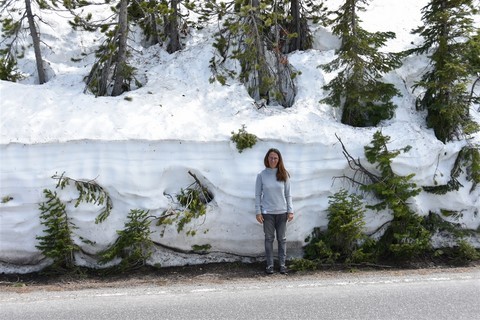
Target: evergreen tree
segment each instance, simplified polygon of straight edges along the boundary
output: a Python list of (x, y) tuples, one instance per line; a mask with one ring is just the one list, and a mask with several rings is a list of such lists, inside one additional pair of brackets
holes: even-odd
[[(216, 33), (214, 46), (217, 54), (210, 60), (210, 65), (213, 72), (212, 81), (216, 80), (225, 85), (228, 78), (238, 78), (246, 87), (251, 97), (257, 101), (263, 100), (267, 103), (277, 103), (285, 107), (292, 107), (296, 93), (294, 79), (297, 74), (291, 66), (285, 53), (291, 51), (290, 39), (299, 38), (305, 43), (299, 45), (309, 46), (305, 42), (311, 41), (308, 35), (304, 33), (305, 28), (300, 28), (300, 33), (288, 31), (287, 25), (293, 21), (286, 8), (288, 1), (269, 1), (261, 2), (257, 0), (234, 1), (218, 3), (214, 1), (207, 1), (203, 9), (205, 19), (216, 14), (223, 23), (220, 31)], [(230, 60), (239, 60), (240, 68), (239, 72), (233, 68), (226, 66)], [(302, 26), (300, 20), (304, 18), (300, 15), (297, 25)], [(297, 10), (297, 14), (303, 11)]]
[[(95, 50), (97, 60), (92, 67), (90, 73), (86, 79), (87, 88), (97, 96), (107, 96), (105, 95), (117, 96), (130, 89), (132, 81), (135, 81), (134, 74), (134, 68), (128, 64), (128, 59), (129, 53), (127, 45), (129, 28), (129, 23), (128, 8), (129, 0), (118, 0), (109, 7), (113, 14), (105, 19), (89, 15), (83, 16), (76, 14), (70, 25), (75, 29), (83, 29), (87, 31), (94, 31), (98, 29), (105, 34), (104, 42)], [(106, 5), (110, 5), (112, 1), (105, 0)], [(140, 82), (135, 82), (136, 85), (140, 86)], [(99, 20), (92, 20), (95, 18)]]
[(0, 58), (0, 80), (2, 80), (14, 82), (23, 78), (22, 74), (21, 73), (18, 69), (16, 60), (11, 56), (9, 52), (5, 52), (6, 56)]
[[(463, 133), (469, 134), (478, 130), (478, 125), (473, 122), (469, 113), (471, 102), (468, 86), (473, 72), (478, 71), (478, 58), (471, 55), (475, 45), (471, 40), (477, 31), (473, 23), (473, 16), (477, 11), (472, 0), (431, 0), (422, 10), (422, 20), (424, 25), (411, 32), (421, 35), (424, 40), (423, 44), (411, 52), (419, 54), (428, 53), (431, 61), (431, 67), (415, 85), (424, 89), (422, 96), (418, 99), (417, 108), (427, 110), (427, 125), (433, 129), (437, 138), (444, 143)], [(477, 60), (477, 69), (472, 63)]]
[[(59, 271), (72, 270), (75, 266), (75, 253), (83, 252), (81, 246), (75, 243), (74, 238), (78, 238), (82, 243), (93, 245), (93, 242), (75, 233), (77, 228), (68, 214), (66, 204), (62, 202), (56, 191), (45, 189), (43, 192), (47, 200), (39, 205), (41, 224), (45, 226), (42, 236), (35, 237), (40, 241), (36, 247), (41, 251), (43, 255), (53, 260), (51, 267), (52, 270)], [(63, 175), (53, 175), (52, 178), (58, 180), (55, 188), (63, 190), (72, 183), (79, 194), (74, 206), (76, 208), (82, 203), (89, 203), (103, 207), (98, 217), (96, 218), (95, 223), (103, 222), (108, 216), (112, 207), (111, 199), (106, 191), (93, 180), (88, 181), (76, 180)]]
[(398, 156), (402, 152), (408, 152), (412, 147), (408, 146), (399, 150), (392, 151), (388, 149), (389, 136), (385, 136), (378, 130), (374, 135), (370, 146), (364, 146), (365, 152), (365, 156), (369, 163), (375, 164), (380, 173), (380, 179), (376, 179), (370, 184), (362, 187), (364, 190), (373, 192), (381, 201), (372, 208), (377, 209), (384, 209), (389, 206), (395, 212), (397, 206), (403, 208), (407, 203), (408, 199), (417, 195), (420, 193), (420, 189), (416, 187), (416, 184), (410, 181), (415, 174), (404, 176), (397, 176), (393, 171), (391, 167), (392, 160)]
[(75, 258), (74, 253), (80, 251), (80, 247), (73, 242), (73, 230), (77, 228), (70, 220), (67, 214), (65, 205), (59, 198), (56, 192), (45, 189), (44, 194), (47, 199), (47, 202), (41, 203), (39, 207), (41, 211), (40, 217), (42, 225), (46, 227), (42, 236), (37, 236), (39, 243), (36, 247), (47, 257), (53, 259), (52, 269), (60, 270), (73, 268), (75, 264)]
[(165, 27), (164, 25), (165, 34), (169, 40), (167, 46), (167, 52), (172, 53), (181, 50), (182, 48), (180, 41), (179, 26), (179, 6), (180, 0), (170, 0), (170, 14), (166, 15), (165, 20)]
[(116, 258), (120, 258), (122, 259), (119, 266), (121, 270), (127, 270), (137, 268), (145, 265), (147, 260), (151, 257), (154, 244), (150, 237), (152, 231), (150, 228), (151, 222), (151, 218), (149, 215), (149, 211), (134, 209), (128, 215), (123, 230), (117, 231), (118, 237), (112, 246), (108, 248), (100, 254), (100, 263), (104, 264), (111, 261)]
[(116, 63), (114, 68), (114, 72), (112, 76), (114, 80), (113, 83), (112, 96), (117, 96), (121, 94), (129, 89), (128, 87), (123, 87), (128, 85), (128, 79), (127, 79), (130, 75), (132, 70), (131, 66), (127, 65), (127, 53), (128, 25), (128, 0), (121, 0), (118, 13), (118, 27), (117, 31), (116, 36), (118, 43), (118, 50), (116, 53)]
[[(128, 44), (130, 28), (133, 23), (138, 23), (144, 32), (146, 44), (166, 43), (166, 50), (171, 53), (182, 49), (181, 38), (182, 29), (188, 27), (189, 21), (183, 20), (184, 16), (180, 11), (182, 2), (178, 0), (163, 1), (145, 0), (104, 0), (114, 14), (104, 19), (87, 15), (83, 16), (78, 13), (70, 24), (75, 28), (79, 28), (89, 31), (100, 30), (105, 36), (104, 41), (95, 52), (97, 59), (86, 80), (88, 89), (97, 96), (117, 96), (136, 87), (143, 86), (135, 77), (135, 69), (129, 62), (130, 53)], [(194, 6), (188, 1), (181, 7), (187, 10)]]
[(309, 21), (315, 24), (327, 22), (327, 13), (322, 1), (316, 1), (315, 3), (311, 0), (281, 0), (277, 1), (272, 1), (273, 14), (277, 17), (278, 24), (272, 28), (272, 32), (269, 38), (274, 39), (275, 47), (277, 47), (285, 54), (298, 50), (304, 51), (312, 48), (313, 42), (313, 36), (310, 30)]
[(183, 49), (184, 45), (181, 41), (191, 26), (196, 26), (196, 24), (188, 18), (189, 13), (195, 10), (196, 6), (194, 2), (187, 0), (182, 1), (180, 0), (159, 1), (155, 0), (134, 0), (129, 6), (129, 15), (132, 21), (138, 23), (145, 35), (147, 45), (161, 44), (164, 45), (167, 52), (172, 53)]
[(149, 0), (145, 1), (135, 1), (130, 5), (129, 10), (129, 14), (132, 20), (133, 21), (139, 24), (144, 33), (145, 37), (145, 45), (153, 45), (158, 44), (163, 42), (161, 35), (162, 34), (161, 27), (161, 19), (158, 13), (160, 8), (167, 8), (162, 1), (159, 5), (158, 0)]
[(395, 37), (394, 32), (378, 32), (372, 33), (362, 29), (360, 25), (361, 21), (358, 15), (358, 11), (364, 11), (368, 0), (345, 0), (343, 4), (338, 10), (333, 12), (337, 16), (333, 21), (333, 33), (341, 38), (341, 46), (337, 52), (338, 57), (321, 67), (327, 72), (338, 71), (338, 75), (323, 89), (330, 90), (329, 96), (322, 101), (334, 106), (343, 108), (341, 123), (358, 127), (375, 126), (382, 120), (391, 118), (395, 106), (390, 100), (395, 96), (400, 94), (393, 84), (383, 83), (381, 79), (382, 75), (389, 72), (400, 65), (400, 58), (398, 54), (378, 52), (379, 48), (385, 45), (386, 41)]
[[(375, 204), (366, 205), (367, 208), (377, 210), (390, 210), (393, 214), (393, 218), (390, 222), (387, 229), (377, 243), (378, 255), (385, 257), (390, 255), (396, 258), (408, 258), (415, 257), (427, 252), (430, 248), (430, 233), (424, 226), (424, 221), (409, 205), (409, 200), (419, 194), (421, 190), (411, 181), (414, 175), (398, 176), (392, 169), (392, 160), (402, 152), (407, 152), (412, 147), (408, 146), (398, 150), (389, 150), (388, 145), (390, 138), (377, 130), (370, 145), (364, 147), (366, 159), (375, 166), (376, 172), (366, 168), (359, 159), (354, 158), (347, 150), (341, 140), (337, 137), (342, 146), (343, 153), (347, 160), (350, 168), (355, 172), (353, 178), (343, 177), (355, 184), (360, 186), (360, 189), (371, 193), (380, 201)], [(359, 181), (359, 176), (365, 179)]]
[[(337, 252), (342, 259), (347, 262), (353, 262), (355, 254), (360, 256), (361, 245), (362, 241), (366, 239), (366, 235), (363, 233), (365, 224), (364, 218), (365, 214), (365, 210), (362, 205), (361, 199), (358, 195), (352, 194), (348, 194), (347, 190), (342, 189), (329, 198), (328, 216), (328, 227), (325, 238), (327, 243), (334, 252)], [(367, 258), (364, 254), (362, 258)]]
[(392, 254), (396, 257), (415, 257), (427, 251), (430, 247), (430, 233), (424, 228), (422, 218), (412, 210), (409, 206), (408, 200), (413, 197), (419, 194), (421, 190), (411, 180), (415, 174), (404, 176), (399, 176), (394, 173), (391, 164), (392, 160), (402, 152), (407, 152), (410, 148), (410, 146), (397, 150), (392, 151), (388, 149), (388, 144), (390, 137), (384, 135), (378, 130), (374, 135), (371, 145), (365, 147), (365, 155), (369, 163), (375, 164), (380, 173), (380, 178), (372, 180), (372, 183), (361, 186), (363, 190), (371, 192), (376, 195), (380, 201), (379, 203), (366, 207), (378, 210), (389, 208), (393, 213), (393, 219), (379, 242), (384, 247), (379, 250), (385, 255)]
[(24, 36), (28, 34), (34, 51), (38, 81), (39, 84), (43, 84), (48, 81), (45, 70), (42, 52), (41, 26), (46, 23), (41, 17), (41, 13), (47, 10), (58, 10), (66, 8), (72, 8), (83, 0), (56, 1), (58, 0), (0, 0), (0, 23), (2, 26), (4, 40), (0, 44), (3, 48), (0, 48), (0, 75), (3, 80), (15, 81), (21, 78), (21, 73), (16, 69), (17, 59), (23, 57), (25, 52), (26, 48), (30, 47), (30, 43), (23, 43)]

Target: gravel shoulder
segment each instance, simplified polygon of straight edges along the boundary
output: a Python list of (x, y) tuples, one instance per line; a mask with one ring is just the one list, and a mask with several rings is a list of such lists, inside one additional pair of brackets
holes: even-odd
[(480, 273), (480, 262), (476, 261), (466, 266), (458, 267), (445, 265), (411, 266), (403, 268), (371, 265), (350, 267), (342, 266), (326, 266), (319, 270), (313, 271), (291, 272), (287, 275), (278, 274), (268, 275), (264, 274), (264, 263), (247, 264), (243, 263), (222, 263), (180, 267), (160, 268), (147, 267), (119, 274), (107, 274), (100, 272), (95, 273), (90, 270), (72, 274), (50, 275), (40, 273), (30, 274), (0, 274), (0, 292), (25, 293), (39, 291), (75, 291), (87, 289), (114, 288), (126, 288), (144, 286), (154, 286), (163, 287), (181, 285), (217, 285), (241, 283), (265, 283), (277, 281), (287, 277), (291, 280), (323, 280), (339, 279), (353, 275), (364, 276), (374, 275), (379, 276), (400, 276), (409, 275), (413, 276), (432, 275), (446, 273)]

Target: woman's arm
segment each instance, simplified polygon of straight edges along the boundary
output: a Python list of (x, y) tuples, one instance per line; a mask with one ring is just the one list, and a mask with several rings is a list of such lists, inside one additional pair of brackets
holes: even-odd
[(290, 183), (290, 179), (287, 179), (287, 181), (285, 181), (284, 192), (287, 208), (287, 213), (293, 213), (293, 207), (291, 193)]
[(261, 202), (263, 190), (263, 185), (262, 181), (261, 174), (258, 174), (256, 179), (255, 190), (255, 205), (256, 219), (259, 223), (263, 224), (263, 217), (261, 213), (261, 207), (262, 209)]

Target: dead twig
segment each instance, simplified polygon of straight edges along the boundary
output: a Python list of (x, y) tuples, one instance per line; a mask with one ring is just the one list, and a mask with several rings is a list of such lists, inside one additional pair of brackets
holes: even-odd
[(353, 178), (347, 177), (348, 176), (334, 177), (339, 178), (346, 179), (350, 181), (355, 184), (363, 186), (367, 184), (362, 183), (358, 180), (356, 178), (357, 175), (360, 174), (369, 178), (372, 183), (377, 183), (382, 181), (381, 177), (371, 172), (363, 166), (359, 158), (355, 159), (347, 150), (343, 142), (339, 136), (335, 133), (336, 138), (340, 143), (342, 147), (342, 152), (347, 161), (348, 165), (354, 172)]

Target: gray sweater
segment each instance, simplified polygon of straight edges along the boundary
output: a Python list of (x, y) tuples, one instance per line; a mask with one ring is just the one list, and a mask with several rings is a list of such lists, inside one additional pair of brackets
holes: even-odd
[(277, 168), (266, 168), (258, 174), (256, 179), (255, 198), (255, 206), (256, 214), (260, 213), (265, 214), (274, 214), (293, 213), (292, 198), (290, 192), (290, 181), (288, 178), (286, 182), (276, 180)]

